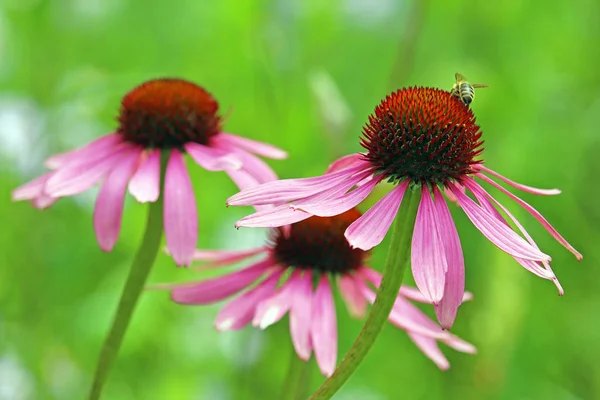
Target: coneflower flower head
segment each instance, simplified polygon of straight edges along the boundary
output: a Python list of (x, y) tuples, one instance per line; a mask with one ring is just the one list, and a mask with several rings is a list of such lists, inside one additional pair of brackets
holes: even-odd
[[(442, 192), (457, 202), (470, 220), (489, 240), (534, 274), (554, 282), (562, 295), (563, 291), (549, 264), (550, 257), (541, 251), (527, 232), (511, 213), (479, 184), (475, 178), (489, 183), (516, 201), (540, 222), (562, 244), (580, 259), (581, 255), (532, 207), (490, 178), (492, 176), (520, 190), (540, 195), (551, 195), (560, 193), (557, 189), (546, 190), (533, 188), (516, 183), (483, 166), (481, 130), (472, 111), (447, 91), (429, 88), (406, 88), (392, 93), (378, 105), (365, 126), (361, 143), (367, 152), (343, 157), (332, 164), (324, 176), (276, 181), (241, 191), (228, 200), (228, 205), (253, 205), (276, 204), (274, 208), (257, 212), (238, 221), (236, 226), (275, 227), (300, 221), (313, 215), (324, 216), (336, 215), (356, 206), (365, 199), (379, 182), (386, 180), (396, 184), (391, 191), (346, 229), (345, 236), (352, 247), (368, 250), (380, 243), (391, 226), (407, 188), (422, 188), (422, 193), (412, 239), (411, 264), (415, 282), (425, 297), (435, 305), (436, 313), (443, 327), (450, 328), (464, 294), (464, 259), (457, 231)], [(498, 208), (515, 224), (520, 235), (509, 225)]]
[(113, 249), (119, 234), (125, 193), (127, 189), (140, 202), (156, 202), (161, 191), (160, 185), (161, 153), (168, 152), (163, 190), (164, 202), (164, 227), (168, 247), (178, 265), (189, 265), (197, 241), (198, 231), (195, 198), (183, 155), (187, 152), (198, 165), (210, 171), (225, 171), (240, 188), (276, 179), (272, 169), (253, 154), (274, 158), (285, 158), (287, 153), (269, 145), (222, 132), (217, 102), (205, 89), (182, 79), (168, 78), (148, 81), (135, 88), (124, 96), (118, 118), (119, 125), (116, 131), (76, 150), (50, 157), (46, 164), (52, 171), (12, 191), (13, 200), (31, 200), (36, 208), (46, 208), (61, 197), (74, 195), (87, 190), (102, 180), (102, 184), (94, 210), (94, 227), (100, 247), (107, 252)]
[[(226, 304), (217, 317), (215, 326), (220, 330), (240, 329), (250, 323), (263, 329), (279, 321), (288, 312), (293, 346), (301, 359), (308, 360), (313, 352), (322, 373), (328, 376), (334, 372), (337, 358), (337, 325), (332, 285), (336, 282), (352, 316), (363, 317), (368, 303), (374, 302), (381, 277), (379, 273), (365, 265), (368, 252), (350, 246), (344, 236), (344, 230), (361, 215), (357, 210), (352, 209), (333, 217), (312, 217), (291, 225), (285, 232), (280, 228), (272, 229), (269, 241), (265, 247), (242, 251), (197, 251), (195, 259), (209, 261), (213, 267), (230, 265), (236, 262), (260, 255), (257, 261), (238, 271), (219, 277), (193, 283), (170, 285), (173, 301), (184, 304), (206, 304), (222, 300), (243, 291), (240, 295)], [(405, 330), (418, 347), (443, 370), (450, 366), (438, 346), (438, 341), (447, 344), (459, 351), (471, 353), (476, 351), (472, 345), (443, 330), (408, 300), (428, 302), (415, 288), (403, 287), (399, 292), (389, 319), (391, 323)]]

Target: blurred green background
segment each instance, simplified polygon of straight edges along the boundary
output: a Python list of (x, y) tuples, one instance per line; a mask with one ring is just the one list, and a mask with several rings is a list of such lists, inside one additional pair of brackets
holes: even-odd
[[(560, 299), (553, 285), (530, 274), (484, 239), (460, 210), (453, 209), (466, 258), (468, 288), (476, 299), (462, 307), (454, 331), (479, 348), (475, 357), (443, 348), (453, 367), (440, 372), (398, 328), (386, 327), (368, 358), (335, 399), (600, 399), (600, 353), (599, 194), (600, 56), (600, 5), (597, 0), (492, 2), (357, 0), (166, 2), (155, 0), (0, 0), (0, 222), (0, 400), (83, 399), (143, 225), (145, 207), (128, 198), (121, 237), (113, 253), (102, 253), (96, 245), (91, 216), (95, 192), (61, 200), (43, 213), (24, 203), (10, 203), (10, 190), (43, 172), (43, 159), (113, 131), (121, 95), (146, 79), (167, 76), (183, 77), (204, 86), (219, 100), (222, 114), (232, 107), (225, 131), (274, 143), (290, 152), (289, 160), (269, 162), (283, 178), (320, 174), (335, 157), (360, 150), (358, 137), (369, 113), (386, 94), (399, 87), (417, 85), (451, 88), (455, 71), (492, 87), (478, 91), (473, 107), (484, 132), (486, 165), (521, 183), (564, 190), (556, 197), (521, 196), (543, 213), (586, 258), (579, 264), (533, 219), (504, 196), (497, 196), (516, 214), (544, 251), (553, 256), (553, 266), (567, 294)], [(145, 292), (105, 392), (105, 399), (278, 399), (292, 351), (286, 320), (263, 332), (252, 329), (220, 334), (211, 327), (219, 307), (182, 307), (171, 303), (164, 292)], [(199, 208), (200, 248), (246, 248), (262, 242), (265, 231), (253, 229), (232, 230), (233, 222), (250, 212), (249, 208), (225, 208), (224, 200), (237, 191), (225, 174), (208, 173), (193, 165), (191, 171)], [(184, 281), (200, 277), (194, 272), (176, 268), (164, 253), (152, 271), (151, 282)], [(351, 319), (340, 302), (338, 309), (340, 357), (349, 349), (363, 322)], [(371, 264), (381, 270), (386, 243), (376, 249)], [(310, 390), (323, 381), (311, 361)]]

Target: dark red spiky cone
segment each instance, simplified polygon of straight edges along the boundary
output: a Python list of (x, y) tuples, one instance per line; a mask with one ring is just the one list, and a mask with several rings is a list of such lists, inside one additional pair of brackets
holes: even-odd
[(407, 179), (415, 183), (435, 184), (444, 186), (451, 181), (456, 180), (474, 172), (474, 166), (482, 162), (474, 159), (483, 151), (480, 129), (471, 110), (448, 92), (439, 89), (425, 88), (405, 88), (397, 91), (386, 97), (376, 108), (363, 130), (364, 136), (360, 143), (367, 151), (366, 158), (374, 167), (377, 173), (384, 174), (385, 178), (395, 182)]
[(219, 133), (220, 127), (220, 119), (216, 114), (218, 110), (218, 103), (206, 90), (195, 84), (182, 79), (172, 78), (164, 78), (147, 81), (134, 89), (124, 96), (118, 120), (120, 124), (118, 131), (128, 142), (138, 144), (146, 148), (182, 148), (184, 144), (191, 142), (205, 145), (209, 144), (209, 139)]
[(341, 214), (331, 217), (320, 217), (314, 216), (300, 222), (291, 225), (289, 235), (284, 235), (280, 229), (273, 230), (272, 240), (273, 244), (273, 253), (276, 259), (280, 264), (305, 269), (315, 270), (320, 272), (343, 273), (358, 269), (362, 266), (367, 252), (359, 249), (352, 249), (344, 236), (345, 231), (349, 225), (361, 216), (360, 212), (354, 208)]

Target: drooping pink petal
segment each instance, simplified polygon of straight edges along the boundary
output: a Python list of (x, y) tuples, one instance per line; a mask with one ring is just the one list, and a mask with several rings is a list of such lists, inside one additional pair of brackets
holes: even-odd
[[(563, 238), (553, 226), (533, 207), (492, 180), (484, 175), (478, 174), (477, 176), (482, 179), (491, 184), (500, 190), (514, 200), (520, 205), (537, 220), (541, 223), (544, 228), (561, 244), (568, 250), (576, 256), (577, 260), (581, 260), (583, 258), (581, 254)], [(492, 197), (481, 187), (479, 188), (485, 193), (487, 197)], [(473, 182), (472, 181), (470, 188), (474, 186), (480, 186)]]
[(106, 150), (113, 151), (117, 146), (123, 142), (122, 134), (114, 133), (102, 137), (80, 148), (67, 152), (54, 155), (48, 158), (44, 163), (47, 168), (52, 169), (57, 169), (74, 160), (85, 161), (91, 156), (94, 156), (98, 154), (105, 154)]
[(274, 293), (277, 284), (283, 272), (281, 269), (275, 271), (268, 277), (255, 287), (251, 289), (229, 302), (218, 314), (215, 323), (216, 329), (220, 331), (241, 329), (251, 322), (254, 316), (257, 304), (270, 296)]
[(469, 354), (476, 354), (477, 350), (475, 346), (469, 343), (454, 335), (450, 334), (445, 338), (440, 341), (458, 351)]
[(111, 251), (117, 241), (120, 231), (124, 201), (127, 185), (133, 173), (139, 156), (139, 152), (131, 152), (124, 155), (116, 163), (113, 169), (108, 173), (96, 199), (93, 217), (94, 228), (100, 248), (104, 251)]
[(420, 350), (442, 370), (447, 370), (450, 366), (449, 362), (439, 348), (436, 340), (428, 337), (413, 333), (409, 331), (408, 335), (410, 338)]
[(227, 133), (221, 133), (213, 138), (215, 141), (228, 144), (233, 147), (240, 148), (255, 154), (274, 159), (284, 159), (288, 157), (287, 152), (269, 144)]
[[(528, 186), (520, 184), (509, 179), (492, 170), (487, 168), (480, 164), (478, 169), (498, 178), (504, 182), (515, 188), (520, 190), (526, 192), (539, 195), (557, 195), (562, 192), (558, 189), (541, 189)], [(477, 174), (475, 175), (481, 177), (482, 174)]]
[(164, 189), (164, 227), (167, 246), (176, 264), (180, 266), (188, 266), (192, 260), (198, 236), (198, 224), (195, 198), (190, 178), (185, 166), (183, 157), (178, 150), (172, 148), (166, 170)]
[(371, 180), (363, 185), (356, 188), (350, 192), (329, 201), (324, 201), (307, 204), (304, 203), (296, 205), (292, 202), (291, 207), (302, 210), (311, 214), (324, 217), (329, 216), (334, 216), (342, 213), (360, 204), (372, 191), (381, 180), (380, 176)]
[(297, 354), (302, 360), (307, 361), (310, 357), (312, 348), (310, 338), (310, 332), (312, 316), (312, 277), (309, 269), (290, 278), (294, 287), (292, 294), (292, 301), (290, 313), (290, 332), (293, 344)]
[(362, 154), (358, 153), (354, 153), (340, 158), (336, 160), (330, 164), (325, 172), (327, 174), (335, 172), (348, 167), (354, 164), (359, 161)]
[(456, 317), (458, 308), (463, 300), (465, 283), (464, 264), (464, 259), (459, 237), (449, 209), (444, 199), (442, 194), (436, 186), (434, 186), (434, 207), (437, 217), (439, 231), (443, 241), (447, 264), (447, 269), (445, 277), (445, 283), (443, 291), (443, 297), (439, 303), (434, 306), (438, 320), (444, 329), (450, 329)]
[(310, 332), (312, 345), (314, 349), (316, 360), (322, 374), (328, 377), (332, 375), (336, 365), (337, 357), (337, 325), (335, 307), (331, 288), (326, 274), (322, 275), (315, 292), (312, 304), (312, 310)]
[(242, 168), (242, 162), (232, 154), (228, 153), (224, 151), (199, 144), (197, 143), (189, 142), (184, 145), (186, 151), (198, 165), (209, 171), (238, 170)]
[(445, 276), (448, 269), (448, 262), (446, 252), (440, 230), (441, 221), (439, 221), (431, 196), (427, 187), (424, 184), (420, 203), (418, 209), (412, 238), (411, 265), (414, 279), (417, 286), (422, 293), (435, 304), (439, 303), (444, 295), (445, 280)]
[(379, 244), (383, 240), (393, 221), (397, 213), (405, 191), (408, 185), (408, 181), (404, 181), (387, 194), (381, 199), (364, 214), (352, 223), (345, 231), (345, 236), (349, 243), (354, 248), (359, 248), (363, 250), (369, 250)]
[(138, 152), (142, 150), (136, 146), (123, 145), (118, 150), (103, 155), (103, 157), (95, 158), (91, 161), (87, 162), (78, 159), (74, 159), (58, 170), (48, 179), (45, 189), (45, 193), (53, 197), (60, 197), (74, 195), (80, 193), (89, 189), (93, 186), (105, 176), (125, 154), (132, 152)]
[(47, 182), (54, 173), (53, 172), (49, 172), (28, 182), (13, 190), (11, 194), (12, 201), (28, 200), (33, 199), (43, 194), (45, 186)]
[[(269, 326), (279, 321), (292, 307), (293, 293), (295, 286), (295, 279), (288, 279), (274, 295), (262, 301), (257, 305), (255, 314), (252, 321), (252, 325), (261, 329), (265, 329)], [(295, 273), (289, 278), (294, 278), (296, 273)]]
[(159, 198), (160, 188), (160, 149), (149, 150), (146, 158), (142, 162), (135, 173), (128, 186), (129, 191), (134, 198), (139, 202), (143, 203), (148, 202), (155, 202)]
[[(353, 277), (345, 274), (340, 277), (338, 281), (338, 286), (342, 297), (346, 305), (351, 316), (355, 318), (361, 318), (365, 315), (367, 307), (367, 300), (362, 294)], [(362, 267), (359, 269), (369, 269), (366, 267)]]
[(227, 200), (227, 205), (254, 205), (275, 204), (303, 198), (330, 189), (334, 186), (341, 184), (347, 179), (362, 169), (362, 163), (358, 166), (353, 166), (328, 175), (308, 178), (280, 180), (266, 183), (256, 187), (246, 189), (234, 195)]
[(171, 293), (172, 300), (181, 304), (188, 304), (192, 305), (213, 303), (224, 299), (234, 294), (251, 285), (270, 269), (274, 267), (273, 263), (269, 258), (258, 262), (238, 271), (212, 279), (197, 282), (182, 284), (174, 288)]
[(284, 205), (261, 211), (248, 215), (235, 223), (235, 228), (244, 227), (278, 227), (298, 222), (308, 218), (312, 216), (312, 214), (290, 208), (286, 203)]
[[(437, 339), (443, 339), (448, 333), (444, 331), (426, 316), (416, 307), (411, 304), (405, 299), (398, 295), (388, 319), (392, 324), (404, 330), (413, 332)], [(366, 284), (357, 278), (357, 284), (363, 295), (371, 305), (374, 303), (376, 296), (374, 291), (368, 288)]]
[(240, 170), (233, 170), (225, 171), (237, 187), (242, 190), (254, 187), (260, 183), (246, 171), (242, 169)]
[(42, 194), (32, 200), (32, 205), (36, 208), (40, 209), (44, 209), (49, 207), (55, 202), (59, 199), (58, 198), (49, 196)]
[(208, 250), (196, 249), (193, 254), (193, 260), (198, 261), (204, 261), (208, 263), (212, 266), (227, 266), (268, 251), (266, 246), (245, 250)]
[(232, 146), (226, 143), (215, 146), (215, 148), (225, 151), (240, 160), (242, 164), (242, 169), (255, 179), (258, 183), (264, 183), (277, 180), (277, 176), (270, 166), (256, 156), (238, 147)]
[[(470, 198), (452, 186), (452, 191), (457, 198), (461, 207), (471, 221), (486, 238), (499, 248), (512, 256), (535, 261), (552, 260), (549, 256), (534, 248), (512, 230), (487, 211), (478, 205)], [(469, 183), (469, 178), (464, 181)]]

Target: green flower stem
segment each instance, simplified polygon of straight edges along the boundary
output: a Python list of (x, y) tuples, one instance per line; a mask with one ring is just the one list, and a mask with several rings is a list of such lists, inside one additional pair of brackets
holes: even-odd
[(100, 398), (103, 387), (111, 367), (117, 355), (127, 329), (151, 268), (155, 261), (159, 250), (163, 231), (163, 201), (162, 190), (168, 157), (171, 151), (163, 151), (161, 155), (160, 189), (161, 193), (157, 201), (149, 204), (145, 233), (140, 246), (135, 256), (121, 296), (115, 318), (103, 345), (97, 365), (91, 390), (89, 396), (89, 400), (96, 400)]
[(310, 398), (310, 400), (323, 400), (330, 399), (352, 375), (364, 359), (381, 331), (390, 313), (399, 291), (405, 271), (410, 262), (411, 241), (413, 233), (420, 196), (409, 188), (405, 192), (402, 203), (394, 224), (390, 246), (385, 265), (382, 279), (375, 302), (371, 308), (366, 322), (353, 345), (339, 365), (332, 376), (325, 381)]
[(287, 375), (283, 387), (283, 391), (278, 399), (285, 400), (303, 400), (306, 398), (306, 394), (308, 379), (308, 371), (309, 373), (308, 363), (300, 359), (293, 348)]

